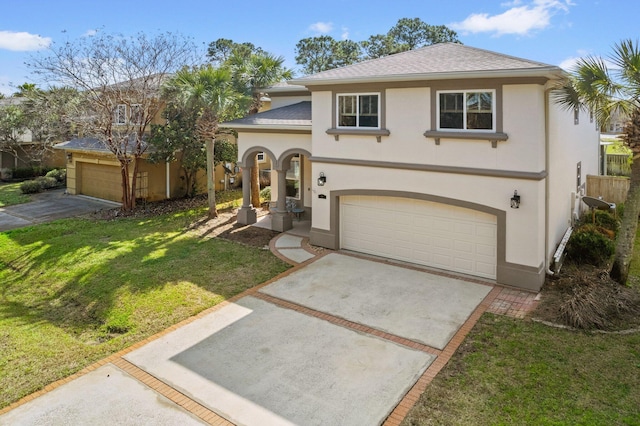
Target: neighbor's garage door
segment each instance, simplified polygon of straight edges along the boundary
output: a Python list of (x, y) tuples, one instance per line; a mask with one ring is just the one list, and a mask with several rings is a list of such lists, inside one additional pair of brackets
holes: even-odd
[(497, 235), (496, 216), (468, 209), (420, 200), (402, 198), (367, 196), (346, 196), (340, 198), (341, 248), (482, 277), (496, 279), (496, 253)]
[(118, 202), (122, 202), (122, 188), (120, 171), (119, 167), (106, 165), (89, 163), (78, 162), (77, 164), (80, 168), (80, 178), (78, 183), (79, 187), (79, 193), (85, 195)]

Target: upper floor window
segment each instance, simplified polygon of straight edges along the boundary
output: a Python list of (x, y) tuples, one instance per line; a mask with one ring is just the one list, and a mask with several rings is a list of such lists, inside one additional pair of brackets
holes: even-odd
[(495, 91), (491, 90), (485, 91), (446, 91), (438, 92), (438, 130), (462, 130), (485, 131), (495, 131)]
[[(118, 104), (114, 110), (113, 123), (120, 125), (133, 124), (137, 125), (142, 124), (143, 114), (143, 109), (141, 104), (132, 104), (127, 108), (127, 104)], [(129, 111), (127, 115), (127, 110)]]
[(126, 124), (127, 122), (126, 113), (126, 109), (127, 109), (125, 104), (118, 104), (115, 109), (114, 112), (114, 124)]
[(338, 101), (337, 116), (338, 127), (371, 128), (379, 128), (380, 124), (379, 115), (380, 105), (379, 107), (380, 98), (379, 94), (341, 94), (337, 96)]

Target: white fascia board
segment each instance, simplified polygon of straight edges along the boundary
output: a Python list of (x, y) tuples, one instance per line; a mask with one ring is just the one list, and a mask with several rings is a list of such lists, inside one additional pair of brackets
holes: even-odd
[(409, 81), (440, 80), (465, 79), (497, 78), (520, 77), (543, 77), (551, 79), (555, 79), (563, 76), (566, 72), (560, 68), (555, 66), (550, 67), (513, 70), (485, 71), (451, 72), (433, 73), (388, 75), (382, 76), (367, 76), (357, 77), (317, 79), (309, 78), (302, 78), (291, 80), (289, 84), (295, 84), (307, 86), (338, 84), (361, 83), (379, 83)]
[(312, 126), (310, 125), (262, 125), (240, 124), (232, 124), (226, 125), (221, 123), (218, 127), (222, 128), (236, 130), (240, 131), (244, 129), (257, 130), (289, 130), (307, 131), (311, 132)]

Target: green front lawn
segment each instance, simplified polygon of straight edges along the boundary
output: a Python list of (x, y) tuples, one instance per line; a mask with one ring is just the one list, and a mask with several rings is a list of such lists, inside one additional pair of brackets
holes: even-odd
[(92, 363), (164, 329), (209, 307), (213, 306), (286, 270), (288, 266), (267, 251), (216, 238), (200, 239), (184, 230), (200, 216), (204, 209), (143, 219), (130, 218), (113, 221), (99, 221), (72, 219), (0, 233), (0, 408)]
[[(626, 334), (575, 331), (552, 327), (528, 320), (519, 320), (485, 313), (447, 364), (428, 387), (401, 425), (418, 425), (640, 425), (640, 329)], [(635, 253), (631, 264), (629, 284), (640, 289), (640, 227), (635, 242)]]
[(409, 425), (640, 425), (640, 332), (624, 335), (577, 332), (549, 327), (538, 323), (489, 314), (484, 314), (448, 364), (434, 379), (402, 424)]
[(16, 183), (0, 183), (0, 207), (4, 207), (12, 205), (24, 203), (30, 201), (30, 196), (21, 193), (20, 188), (21, 182)]

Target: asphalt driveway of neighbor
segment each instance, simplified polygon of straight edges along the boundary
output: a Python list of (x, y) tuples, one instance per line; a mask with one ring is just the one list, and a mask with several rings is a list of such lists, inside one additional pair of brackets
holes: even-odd
[(77, 195), (67, 195), (64, 189), (57, 189), (33, 195), (32, 197), (33, 201), (21, 204), (5, 207), (0, 207), (0, 232), (46, 222), (63, 218), (78, 216), (107, 208), (113, 208), (120, 205), (114, 202)]
[(252, 425), (373, 425), (383, 423), (413, 387), (437, 365), (434, 375), (453, 352), (452, 341), (461, 342), (461, 329), (470, 329), (469, 317), (476, 318), (486, 305), (493, 286), (337, 253), (330, 253), (283, 274), (260, 288), (252, 289), (182, 325), (110, 358), (79, 378), (59, 386), (0, 415), (0, 424), (110, 424), (179, 423), (196, 423)]

